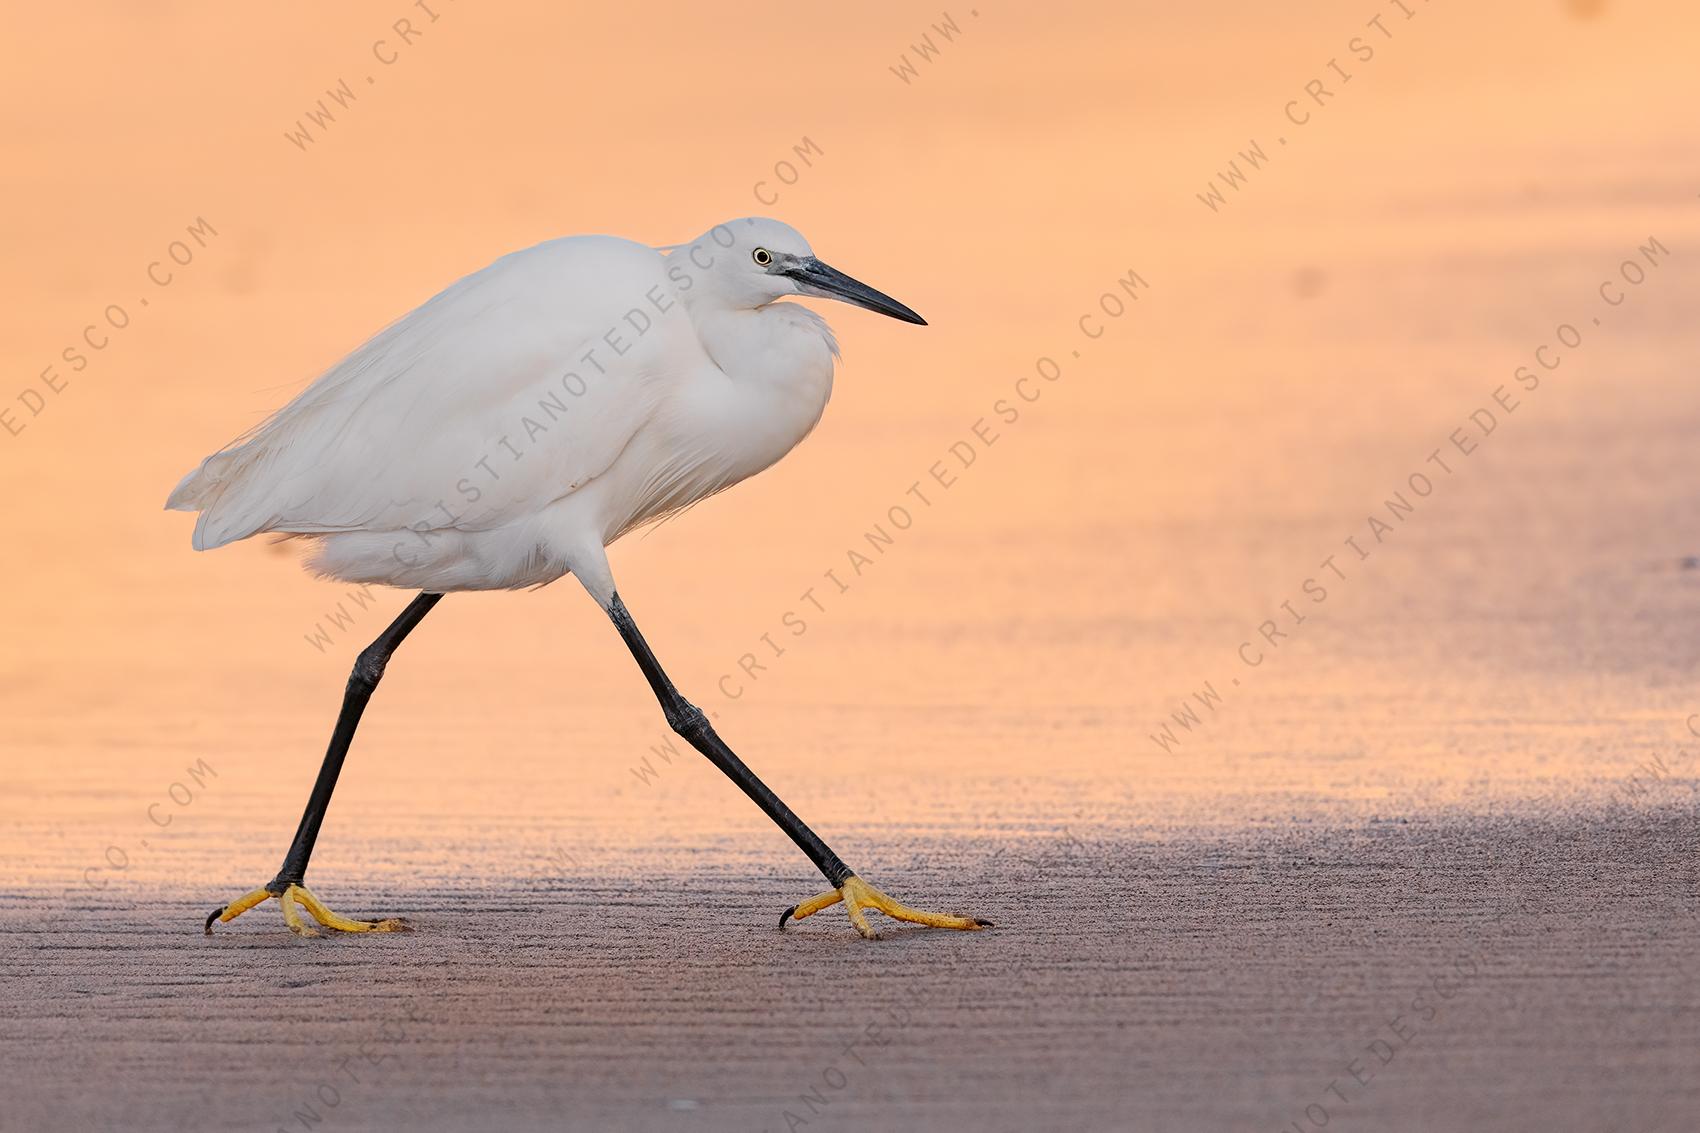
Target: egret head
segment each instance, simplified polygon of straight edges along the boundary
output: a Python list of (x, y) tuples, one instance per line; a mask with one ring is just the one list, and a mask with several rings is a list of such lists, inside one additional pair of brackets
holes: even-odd
[(925, 325), (925, 320), (904, 304), (820, 261), (801, 234), (785, 223), (768, 218), (753, 217), (730, 221), (716, 226), (692, 244), (679, 247), (673, 254), (685, 256), (691, 266), (684, 269), (693, 275), (707, 275), (716, 294), (731, 306), (752, 309), (787, 296), (800, 295), (836, 299), (911, 323)]

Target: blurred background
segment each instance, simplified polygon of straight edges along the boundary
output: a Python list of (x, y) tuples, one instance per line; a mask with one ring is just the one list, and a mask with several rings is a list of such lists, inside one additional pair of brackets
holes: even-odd
[[(782, 467), (613, 552), (622, 587), (686, 690), (722, 713), (723, 729), (810, 821), (852, 847), (898, 844), (882, 827), (956, 821), (980, 829), (1285, 819), (1293, 812), (1500, 804), (1557, 790), (1611, 787), (1684, 733), (1699, 653), (1696, 499), (1683, 473), (1700, 403), (1693, 393), (1700, 174), (1678, 5), (1537, 2), (1397, 8), (1113, 5), (935, 11), (893, 5), (669, 10), (640, 30), (624, 10), (445, 3), (440, 7), (307, 5), (280, 19), (209, 5), (20, 10), (7, 72), (3, 454), (9, 477), (5, 681), (8, 870), (50, 887), (149, 833), (145, 809), (202, 758), (218, 770), (200, 804), (111, 881), (167, 884), (205, 852), (229, 863), (227, 886), (271, 873), (320, 756), (349, 663), (406, 598), (310, 579), (289, 544), (190, 552), (191, 518), (158, 510), (176, 479), (389, 320), (503, 252), (574, 231), (677, 243), (728, 217), (770, 213), (800, 227), (823, 256), (914, 304), (933, 324), (920, 331), (833, 306), (845, 356), (826, 421)], [(582, 857), (675, 836), (793, 851), (702, 761), (657, 762), (666, 728), (599, 612), (570, 581), (534, 595), (457, 596), (407, 649), (362, 735), (316, 867), (346, 869), (353, 828), (407, 813), (387, 851), (410, 870), (451, 852), (412, 819), (428, 812), (516, 870), (561, 844)], [(1519, 408), (1467, 458), (1447, 438), (1502, 387)], [(915, 521), (881, 552), (863, 536), (905, 502)], [(953, 486), (908, 496), (940, 461)], [(1417, 507), (1402, 523), (1382, 505), (1398, 489)], [(1440, 480), (1424, 501), (1406, 483), (1424, 470)], [(1272, 617), (1292, 636), (1269, 647), (1258, 627)]]
[[(1132, 842), (1308, 825), (1635, 805), (1638, 780), (1666, 806), (1694, 804), (1687, 717), (1700, 709), (1700, 506), (1692, 486), (1700, 219), (1692, 8), (1672, 2), (1513, 0), (1491, 3), (1113, 4), (615, 6), (432, 1), (255, 9), (202, 3), (31, 5), (12, 10), (1, 106), (1, 466), (6, 471), (0, 852), (5, 889), (80, 908), (157, 893), (209, 908), (273, 876), (317, 767), (351, 661), (408, 597), (308, 578), (293, 547), (259, 540), (201, 555), (188, 548), (192, 517), (160, 510), (177, 479), (391, 319), (504, 252), (577, 231), (673, 244), (733, 216), (772, 215), (799, 227), (822, 257), (919, 309), (925, 329), (826, 304), (845, 354), (819, 430), (779, 467), (612, 552), (622, 592), (675, 677), (752, 765), (853, 865), (893, 892), (936, 851), (975, 858), (1078, 838)], [(522, 893), (557, 878), (745, 869), (812, 893), (806, 863), (748, 802), (672, 738), (615, 634), (573, 581), (534, 594), (453, 596), (399, 655), (356, 743), (313, 864), (320, 890), (383, 913), (386, 885), (453, 885)], [(946, 876), (926, 897), (972, 906), (976, 893)], [(737, 902), (719, 912), (742, 929), (778, 911)]]

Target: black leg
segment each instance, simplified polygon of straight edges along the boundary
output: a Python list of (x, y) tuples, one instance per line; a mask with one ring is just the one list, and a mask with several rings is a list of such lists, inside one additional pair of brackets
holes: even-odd
[(742, 789), (810, 858), (835, 890), (854, 874), (841, 859), (720, 740), (702, 711), (683, 697), (666, 675), (617, 593), (609, 606), (608, 613), (654, 691), (670, 726)]
[(388, 660), (401, 643), (441, 598), (442, 594), (420, 593), (357, 659), (346, 687), (343, 703), (322, 765), (299, 826), (279, 874), (266, 888), (275, 894), (281, 894), (289, 885), (301, 883), (346, 755), (363, 712), (384, 673)]

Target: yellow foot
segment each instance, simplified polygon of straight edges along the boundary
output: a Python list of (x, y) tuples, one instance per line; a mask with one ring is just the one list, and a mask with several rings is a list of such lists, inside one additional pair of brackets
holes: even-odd
[(863, 909), (875, 909), (894, 919), (935, 927), (974, 931), (992, 926), (992, 921), (960, 915), (933, 913), (910, 908), (892, 899), (852, 873), (839, 889), (829, 891), (791, 908), (782, 913), (779, 927), (783, 930), (788, 920), (800, 920), (843, 901), (854, 928), (866, 939), (876, 940), (881, 938), (872, 928), (863, 913)]
[(340, 915), (331, 910), (302, 885), (290, 884), (280, 893), (274, 893), (268, 888), (257, 889), (209, 914), (205, 924), (205, 934), (211, 936), (214, 921), (227, 922), (274, 896), (278, 898), (287, 927), (298, 936), (316, 937), (322, 934), (301, 918), (297, 905), (304, 907), (321, 926), (340, 932), (391, 932), (412, 931), (403, 918), (391, 918), (375, 921), (354, 920)]

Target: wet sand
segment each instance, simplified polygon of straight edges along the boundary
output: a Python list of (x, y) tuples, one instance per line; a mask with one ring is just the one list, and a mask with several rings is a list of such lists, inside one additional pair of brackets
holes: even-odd
[[(5, 1128), (255, 1129), (360, 1129), (787, 1130), (851, 1128), (1033, 1130), (1345, 1128), (1387, 1130), (1691, 1129), (1700, 1118), (1700, 928), (1695, 809), (1667, 804), (1580, 814), (1549, 810), (1517, 817), (1305, 825), (1281, 833), (1135, 842), (1079, 837), (928, 844), (885, 879), (914, 898), (973, 905), (1000, 923), (975, 936), (900, 929), (869, 945), (830, 913), (778, 933), (774, 914), (810, 885), (797, 868), (772, 872), (723, 855), (692, 855), (688, 873), (657, 854), (620, 879), (578, 871), (524, 885), (479, 875), (387, 890), (382, 911), (406, 910), (418, 927), (409, 936), (295, 940), (266, 906), (205, 939), (197, 927), (206, 899), (179, 893), (72, 905), (13, 894), (0, 912), (0, 946), (9, 976), (0, 1048), (8, 1073)], [(324, 891), (351, 909), (374, 903), (366, 888), (327, 883)]]

